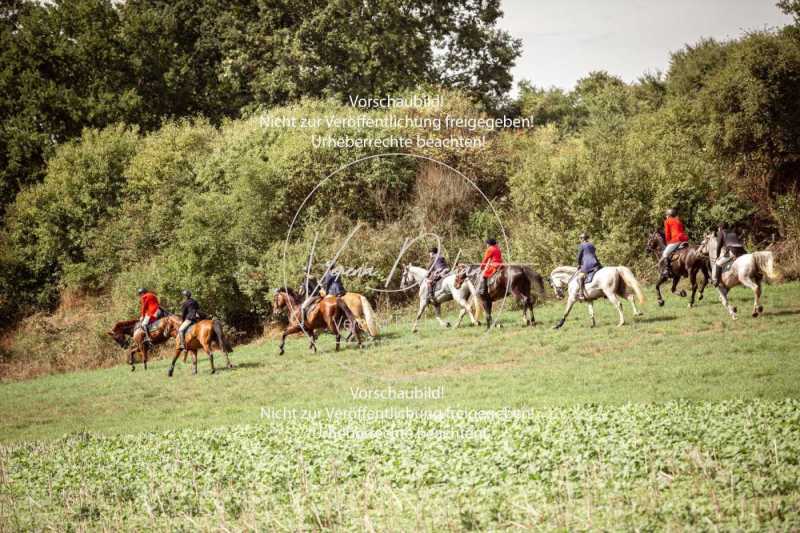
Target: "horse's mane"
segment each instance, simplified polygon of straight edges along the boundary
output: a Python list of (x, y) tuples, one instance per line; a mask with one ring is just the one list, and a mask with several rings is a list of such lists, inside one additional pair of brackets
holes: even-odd
[(117, 322), (111, 329), (112, 332), (119, 332), (125, 334), (131, 334), (135, 326), (139, 321), (138, 319), (133, 319), (131, 320), (126, 320)]
[(276, 288), (276, 293), (284, 293), (295, 299), (295, 300), (298, 299), (297, 293), (290, 287), (280, 287)]

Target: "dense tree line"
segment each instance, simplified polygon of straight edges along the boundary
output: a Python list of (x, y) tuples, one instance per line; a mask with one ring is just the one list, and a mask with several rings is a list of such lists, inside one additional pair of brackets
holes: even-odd
[(155, 129), (166, 119), (202, 116), (215, 125), (257, 105), (279, 105), (305, 97), (346, 99), (349, 94), (379, 96), (426, 84), (462, 89), (489, 107), (498, 106), (511, 86), (510, 68), (519, 53), (519, 43), (496, 26), (501, 14), (498, 0), (441, 1), (401, 0), (354, 1), (268, 0), (176, 0), (58, 0), (51, 2), (9, 0), (0, 7), (0, 215), (22, 187), (42, 180), (45, 162), (64, 141), (80, 136), (83, 127), (100, 128), (119, 122), (137, 125), (142, 132)]

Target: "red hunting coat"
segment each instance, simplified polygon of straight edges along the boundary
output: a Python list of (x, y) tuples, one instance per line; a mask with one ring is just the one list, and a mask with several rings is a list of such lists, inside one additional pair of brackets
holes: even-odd
[(683, 224), (678, 217), (666, 217), (664, 228), (665, 232), (665, 239), (667, 244), (671, 244), (685, 242), (689, 240), (684, 228)]
[(482, 269), (484, 278), (488, 278), (492, 276), (503, 263), (501, 251), (497, 245), (491, 245), (486, 251), (483, 259), (480, 265)]
[(146, 292), (140, 297), (141, 305), (140, 317), (149, 316), (152, 320), (157, 316), (159, 309), (159, 302), (157, 296), (151, 292)]

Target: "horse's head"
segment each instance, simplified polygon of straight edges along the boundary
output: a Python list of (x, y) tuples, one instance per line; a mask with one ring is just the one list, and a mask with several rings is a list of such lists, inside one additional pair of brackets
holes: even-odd
[(714, 237), (714, 233), (707, 233), (704, 237), (700, 244), (699, 244), (697, 248), (697, 252), (702, 255), (709, 255), (711, 247), (710, 244)]
[(126, 348), (129, 344), (129, 340), (127, 336), (120, 332), (113, 330), (107, 332), (108, 335), (112, 337), (117, 344), (122, 348)]
[(455, 268), (454, 288), (460, 289), (462, 285), (467, 278), (467, 269), (466, 265), (461, 264), (457, 264)]
[(665, 240), (659, 231), (654, 231), (649, 237), (645, 247), (647, 251), (652, 252), (658, 252), (665, 247)]
[(277, 317), (284, 309), (291, 309), (292, 307), (297, 305), (297, 298), (292, 289), (285, 287), (275, 288), (272, 305), (273, 311), (273, 317)]
[(403, 269), (401, 278), (400, 289), (404, 290), (411, 286), (413, 286), (416, 282), (411, 272), (410, 265), (406, 264)]
[(138, 320), (129, 320), (125, 321), (117, 322), (107, 334), (122, 348), (126, 348), (130, 343), (129, 337), (133, 335), (135, 326)]
[(558, 281), (560, 280), (555, 280), (551, 277), (549, 277), (548, 280), (549, 283), (554, 292), (555, 297), (560, 300), (564, 298), (565, 294), (564, 293), (564, 286)]

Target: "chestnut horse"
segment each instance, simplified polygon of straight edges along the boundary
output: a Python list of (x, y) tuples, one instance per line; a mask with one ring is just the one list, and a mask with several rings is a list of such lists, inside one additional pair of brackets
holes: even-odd
[[(352, 292), (348, 292), (341, 297), (356, 319), (363, 323), (362, 329), (366, 329), (369, 335), (374, 338), (378, 336), (379, 332), (378, 317), (367, 298), (363, 294)], [(317, 279), (312, 276), (308, 276), (302, 284), (297, 294), (299, 299), (303, 300), (310, 294), (314, 294), (318, 292), (324, 296), (324, 292), (319, 289)]]
[[(228, 355), (233, 351), (223, 333), (221, 323), (215, 319), (205, 319), (196, 322), (186, 333), (185, 338), (185, 344), (186, 352), (191, 353), (193, 366), (193, 374), (197, 375), (197, 351), (201, 349), (208, 355), (211, 367), (211, 374), (216, 373), (213, 356), (213, 348), (216, 347), (222, 351), (225, 355), (227, 368), (234, 368)], [(176, 339), (176, 348), (175, 355), (168, 371), (168, 376), (172, 377), (174, 370), (175, 364), (182, 351), (179, 339)]]
[(273, 301), (273, 315), (277, 315), (284, 309), (288, 311), (289, 323), (282, 335), (280, 347), (280, 355), (284, 354), (285, 339), (289, 335), (302, 331), (308, 335), (310, 340), (309, 348), (316, 352), (317, 330), (326, 330), (336, 336), (336, 351), (340, 350), (341, 332), (344, 326), (349, 323), (351, 335), (355, 335), (359, 348), (361, 347), (361, 342), (360, 330), (355, 317), (342, 299), (334, 296), (326, 296), (307, 310), (305, 323), (302, 319), (301, 312), (302, 299), (290, 288), (280, 288), (275, 290)]
[[(536, 286), (539, 295), (544, 295), (544, 285), (542, 276), (527, 267), (516, 265), (502, 265), (489, 281), (488, 294), (479, 296), (486, 314), (486, 329), (490, 328), (492, 323), (491, 313), (492, 309), (492, 302), (505, 298), (510, 292), (523, 305), (523, 321), (526, 326), (536, 325), (533, 309), (537, 297), (531, 294), (532, 285)], [(479, 287), (483, 269), (478, 265), (457, 264), (455, 268), (454, 288), (459, 289), (468, 278), (474, 286)]]
[[(702, 300), (704, 290), (708, 284), (710, 264), (707, 257), (698, 250), (700, 246), (686, 246), (675, 251), (671, 257), (669, 272), (661, 271), (656, 287), (659, 306), (664, 306), (664, 300), (660, 288), (665, 281), (671, 278), (672, 282), (671, 292), (675, 295), (677, 286), (681, 278), (686, 277), (690, 279), (692, 290), (690, 301), (688, 307), (693, 307), (695, 302), (695, 296), (698, 290), (697, 277), (698, 272), (702, 272), (704, 278), (699, 290), (698, 300)], [(659, 230), (650, 235), (645, 249), (654, 253), (657, 260), (660, 259), (666, 244), (663, 232)], [(687, 295), (686, 290), (681, 290), (679, 294), (682, 298)]]
[[(141, 319), (135, 319), (117, 322), (107, 334), (112, 337), (121, 348), (129, 348), (130, 344), (129, 336), (135, 344), (128, 352), (128, 362), (131, 366), (131, 371), (135, 371), (135, 354), (140, 352), (145, 371), (149, 356), (150, 346), (144, 342), (144, 331), (140, 328), (136, 328)], [(165, 343), (171, 338), (176, 336), (180, 321), (175, 315), (167, 314), (152, 324), (149, 333), (151, 344), (155, 346)]]

